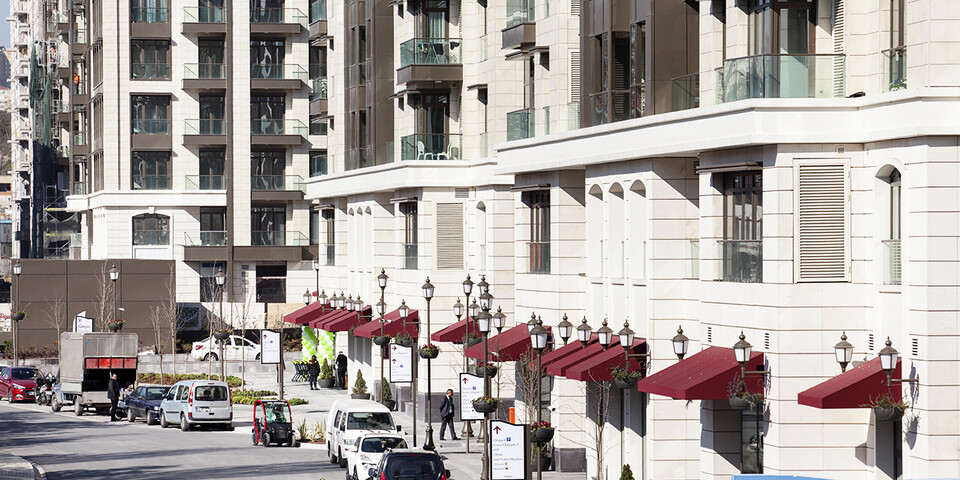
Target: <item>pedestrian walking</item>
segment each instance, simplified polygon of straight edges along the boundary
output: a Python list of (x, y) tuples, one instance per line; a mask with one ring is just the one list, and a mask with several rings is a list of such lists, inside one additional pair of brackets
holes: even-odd
[(120, 388), (116, 373), (111, 373), (107, 388), (107, 396), (110, 402), (110, 410), (109, 408), (110, 421), (117, 421), (117, 408), (120, 395)]
[(448, 389), (445, 396), (442, 401), (440, 407), (440, 412), (442, 420), (440, 431), (440, 440), (444, 440), (445, 429), (449, 424), (449, 428), (452, 440), (459, 440), (454, 430), (455, 405), (453, 397), (454, 392), (452, 389)]
[(317, 390), (317, 379), (320, 372), (320, 365), (315, 355), (313, 355), (309, 361), (307, 366), (309, 383), (310, 383), (310, 390)]
[(347, 365), (348, 361), (341, 349), (335, 361), (335, 364), (337, 372), (337, 381), (339, 389), (343, 390), (347, 389), (346, 383)]

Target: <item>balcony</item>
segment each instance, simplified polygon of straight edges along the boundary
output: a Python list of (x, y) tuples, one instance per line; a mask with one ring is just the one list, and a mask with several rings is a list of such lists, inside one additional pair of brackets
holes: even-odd
[(462, 54), (462, 40), (458, 38), (449, 39), (439, 38), (415, 38), (404, 42), (400, 46), (400, 67), (397, 72), (398, 84), (406, 84), (407, 89), (426, 89), (449, 88), (453, 83), (462, 81), (463, 77)]
[(418, 244), (404, 244), (404, 269), (409, 269), (414, 270), (418, 269)]
[(328, 98), (329, 84), (328, 79), (326, 76), (312, 79), (312, 84), (310, 108), (310, 115), (324, 115), (328, 110)]
[(753, 98), (839, 98), (844, 96), (845, 88), (844, 82), (845, 60), (844, 55), (760, 55), (726, 60), (722, 68), (717, 70), (717, 80), (718, 104)]
[(184, 232), (184, 261), (221, 261), (227, 257), (227, 231), (200, 231), (198, 232)]
[(251, 121), (251, 143), (255, 145), (299, 145), (307, 134), (307, 127), (300, 120), (270, 119), (256, 119)]
[(310, 177), (322, 176), (328, 174), (328, 157), (324, 154), (311, 154), (310, 159)]
[(326, 261), (325, 266), (335, 266), (335, 245), (325, 245), (325, 257)]
[(886, 92), (904, 89), (907, 87), (907, 56), (906, 47), (901, 46), (891, 49), (881, 51), (881, 82), (881, 91)]
[(614, 90), (610, 92), (602, 92), (589, 95), (590, 114), (591, 126), (617, 122), (631, 118), (631, 109), (637, 109), (642, 112), (645, 102), (645, 95), (641, 87), (636, 95), (632, 90)]
[(305, 235), (300, 232), (282, 231), (251, 231), (251, 245), (260, 246), (309, 246), (309, 240)]
[(165, 23), (169, 22), (169, 9), (165, 7), (151, 7), (139, 8), (135, 7), (131, 9), (131, 23)]
[(167, 190), (171, 189), (171, 178), (166, 175), (131, 175), (131, 190)]
[(502, 30), (502, 49), (525, 49), (535, 44), (536, 40), (535, 7), (535, 0), (507, 0), (506, 5), (506, 15), (507, 17), (506, 28)]
[(374, 161), (371, 155), (371, 148), (369, 147), (364, 147), (346, 150), (346, 159), (344, 169), (348, 171), (375, 165)]
[(293, 8), (255, 8), (250, 10), (251, 34), (273, 34), (294, 35), (300, 33), (301, 28), (308, 28), (307, 22), (308, 18), (301, 10)]
[(305, 189), (302, 176), (297, 175), (251, 175), (251, 198), (255, 201), (279, 201), (283, 202), (303, 200)]
[(226, 90), (226, 71), (225, 64), (195, 63), (193, 64), (184, 64), (183, 87), (186, 90)]
[(309, 36), (310, 40), (318, 39), (327, 34), (327, 4), (326, 0), (315, 0), (310, 3), (310, 13)]
[(200, 146), (207, 145), (227, 145), (226, 126), (226, 121), (223, 119), (189, 119), (184, 121), (184, 136), (183, 141), (184, 145)]
[(527, 108), (507, 113), (506, 121), (507, 129), (507, 141), (531, 138), (535, 136), (535, 110), (531, 108)]
[(901, 245), (900, 240), (884, 240), (882, 243), (883, 265), (883, 285), (901, 285)]
[(256, 64), (251, 66), (250, 72), (251, 84), (251, 88), (258, 89), (300, 90), (308, 81), (308, 72), (302, 67), (298, 65), (270, 64)]
[(165, 7), (147, 7), (143, 8), (132, 8), (130, 20), (130, 34), (131, 38), (143, 38), (170, 39), (171, 27), (169, 20), (169, 10)]
[(183, 11), (184, 13), (184, 19), (182, 25), (182, 34), (226, 34), (225, 12), (223, 7), (185, 7)]
[(149, 63), (135, 63), (131, 65), (131, 79), (136, 80), (170, 80), (170, 64), (166, 63), (159, 64)]
[(721, 280), (728, 282), (751, 283), (762, 283), (762, 242), (758, 240), (723, 240), (719, 242), (721, 251)]
[(699, 73), (696, 73), (679, 77), (672, 79), (672, 89), (671, 94), (672, 100), (671, 107), (671, 111), (677, 111), (695, 108), (699, 107)]
[(72, 195), (86, 195), (86, 184), (83, 182), (72, 182), (71, 185), (71, 191), (70, 189)]
[(135, 149), (144, 149), (151, 150), (168, 149), (172, 147), (171, 130), (171, 121), (168, 119), (133, 119), (131, 127), (132, 133), (132, 147)]
[(187, 175), (185, 178), (185, 190), (193, 191), (224, 190), (225, 188), (223, 175)]
[(401, 161), (426, 160), (462, 160), (462, 135), (458, 134), (414, 134), (406, 136), (401, 139)]

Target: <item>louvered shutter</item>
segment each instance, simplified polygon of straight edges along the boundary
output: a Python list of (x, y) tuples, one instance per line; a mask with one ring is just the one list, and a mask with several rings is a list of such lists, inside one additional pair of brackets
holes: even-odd
[(575, 15), (579, 16), (581, 11), (581, 0), (571, 0), (570, 7), (570, 11), (571, 15)]
[(799, 160), (795, 166), (796, 234), (796, 278), (798, 282), (820, 282), (849, 281), (849, 219), (848, 192), (848, 168), (846, 162), (834, 160)]
[(570, 50), (570, 103), (580, 102), (580, 79), (581, 75), (580, 54), (580, 50)]
[(845, 9), (844, 0), (834, 0), (833, 23), (833, 47), (835, 55), (833, 61), (833, 84), (835, 97), (841, 97), (845, 96), (845, 66), (843, 54), (845, 53)]
[(463, 269), (464, 246), (463, 203), (437, 203), (437, 269)]

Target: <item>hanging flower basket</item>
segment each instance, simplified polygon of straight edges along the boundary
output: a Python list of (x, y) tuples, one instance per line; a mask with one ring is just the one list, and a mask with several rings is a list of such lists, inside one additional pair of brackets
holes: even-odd
[(125, 322), (122, 320), (117, 320), (111, 321), (107, 323), (107, 325), (108, 329), (112, 332), (120, 332), (122, 329)]
[(214, 338), (219, 341), (222, 342), (226, 340), (230, 337), (231, 333), (229, 330), (218, 330), (213, 333)]
[(735, 410), (747, 410), (748, 406), (747, 402), (741, 397), (730, 397), (729, 400), (730, 407)]
[(548, 421), (541, 421), (540, 423), (531, 425), (531, 442), (536, 443), (547, 443), (551, 441), (555, 434), (555, 430)]
[(429, 344), (419, 349), (419, 357), (426, 359), (436, 359), (438, 356), (440, 350), (435, 344)]
[(11, 313), (11, 319), (15, 321), (19, 321), (24, 319), (25, 317), (25, 312), (21, 311), (15, 311)]
[(874, 407), (873, 409), (877, 421), (888, 421), (892, 422), (901, 420), (905, 411), (897, 407)]
[(411, 336), (407, 335), (401, 335), (396, 338), (396, 343), (405, 347), (409, 347), (414, 345), (415, 341)]
[(375, 336), (373, 339), (374, 343), (379, 346), (385, 346), (389, 344), (392, 338), (388, 335), (383, 335), (381, 336)]
[(480, 343), (483, 340), (479, 337), (469, 337), (467, 341), (467, 345), (468, 347), (473, 346)]
[(486, 373), (488, 377), (492, 377), (496, 376), (499, 370), (497, 366), (490, 363), (484, 362), (479, 362), (475, 370), (475, 374), (478, 376), (484, 376), (484, 371), (486, 368)]
[(499, 405), (499, 400), (495, 398), (489, 397), (480, 397), (472, 402), (474, 408), (477, 412), (486, 414), (487, 413), (492, 413), (496, 411)]

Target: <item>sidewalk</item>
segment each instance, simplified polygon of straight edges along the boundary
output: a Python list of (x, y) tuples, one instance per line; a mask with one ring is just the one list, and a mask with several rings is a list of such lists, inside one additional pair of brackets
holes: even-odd
[(46, 477), (42, 470), (37, 468), (30, 462), (20, 457), (8, 454), (0, 453), (0, 480), (45, 480)]
[[(335, 400), (342, 399), (349, 399), (349, 390), (322, 389), (311, 391), (307, 382), (292, 383), (293, 369), (288, 365), (285, 376), (284, 394), (287, 399), (296, 397), (308, 400), (308, 405), (293, 407), (294, 420), (297, 425), (301, 419), (305, 419), (310, 428), (316, 423), (324, 424), (329, 410)], [(466, 454), (466, 441), (439, 440), (439, 423), (434, 423), (434, 439), (437, 450), (443, 457), (446, 468), (450, 469), (452, 478), (458, 480), (477, 480), (482, 467), (482, 449), (475, 437), (471, 439), (471, 453)], [(277, 390), (276, 376), (272, 374), (248, 373), (246, 377), (248, 389), (258, 389)], [(396, 422), (402, 426), (402, 433), (409, 443), (413, 447), (413, 420), (411, 412), (393, 411), (393, 416)], [(586, 480), (586, 473), (564, 473), (552, 472), (543, 472), (543, 480)], [(425, 440), (425, 421), (417, 421), (417, 440), (421, 447)], [(462, 428), (462, 422), (455, 422), (458, 433)], [(475, 435), (479, 435), (479, 426), (475, 423)], [(325, 460), (327, 455), (325, 450), (319, 453)]]

